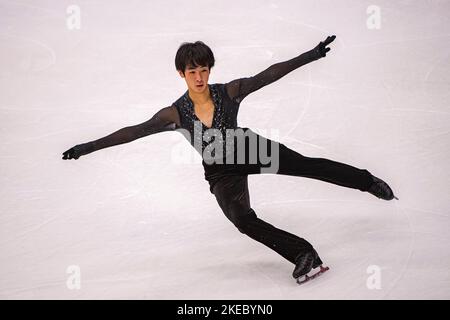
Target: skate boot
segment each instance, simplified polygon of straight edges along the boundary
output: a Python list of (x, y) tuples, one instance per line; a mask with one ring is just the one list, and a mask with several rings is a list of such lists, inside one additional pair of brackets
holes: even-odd
[[(298, 284), (301, 284), (310, 280), (318, 276), (323, 273), (330, 269), (327, 267), (323, 267), (322, 262), (316, 251), (313, 248), (312, 251), (302, 254), (297, 257), (295, 261), (296, 265), (292, 275), (296, 279)], [(313, 269), (317, 269), (315, 268), (320, 267), (319, 271), (311, 275), (307, 274)]]
[(373, 184), (372, 184), (368, 190), (368, 192), (377, 197), (381, 199), (388, 200), (396, 199), (399, 200), (396, 196), (395, 197), (392, 190), (387, 183), (380, 179), (372, 175)]

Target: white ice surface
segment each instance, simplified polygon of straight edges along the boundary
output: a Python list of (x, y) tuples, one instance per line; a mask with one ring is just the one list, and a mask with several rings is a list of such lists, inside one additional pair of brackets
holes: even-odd
[[(0, 298), (7, 299), (337, 299), (450, 299), (450, 195), (449, 134), (450, 106), (450, 1), (375, 1), (381, 10), (381, 30), (367, 28), (367, 9), (374, 1), (240, 1), (98, 1), (60, 1), (0, 1), (0, 109), (1, 115)], [(186, 91), (186, 85), (174, 69), (174, 55), (181, 42), (202, 40), (212, 48), (217, 59), (209, 83), (223, 83), (239, 77), (251, 76), (277, 62), (286, 60), (308, 50), (332, 33), (338, 36), (326, 58), (302, 67), (274, 83), (248, 96), (241, 105), (238, 124), (261, 131), (305, 155), (332, 159), (366, 169), (390, 183), (400, 201), (382, 201), (369, 194), (312, 179), (267, 174), (248, 177), (252, 206), (260, 218), (311, 241), (331, 270), (321, 278), (299, 288), (291, 277), (293, 265), (271, 250), (240, 233), (225, 217), (208, 188), (199, 158), (182, 165), (173, 154), (178, 146), (196, 152), (178, 132), (165, 132), (93, 153), (74, 161), (62, 161), (62, 152), (75, 145), (100, 138), (121, 128), (148, 120), (160, 108), (168, 106)], [(66, 7), (74, 4), (81, 8), (81, 30), (68, 30)], [(81, 289), (69, 291), (67, 268), (73, 264), (81, 268)], [(380, 268), (380, 289), (368, 289), (369, 266)]]

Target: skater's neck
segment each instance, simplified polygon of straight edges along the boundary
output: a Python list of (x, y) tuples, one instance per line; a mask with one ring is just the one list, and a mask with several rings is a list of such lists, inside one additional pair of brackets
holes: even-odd
[(190, 98), (194, 104), (199, 105), (203, 105), (209, 102), (211, 99), (210, 92), (208, 84), (203, 92), (196, 92), (194, 91), (189, 89), (188, 93)]

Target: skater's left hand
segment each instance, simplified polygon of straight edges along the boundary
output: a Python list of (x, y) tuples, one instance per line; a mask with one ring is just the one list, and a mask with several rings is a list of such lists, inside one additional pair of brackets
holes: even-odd
[(335, 40), (336, 36), (334, 34), (333, 36), (329, 36), (324, 40), (326, 41), (321, 41), (314, 49), (314, 51), (317, 55), (319, 57), (325, 57), (327, 52), (330, 51), (330, 48), (327, 48), (328, 45)]

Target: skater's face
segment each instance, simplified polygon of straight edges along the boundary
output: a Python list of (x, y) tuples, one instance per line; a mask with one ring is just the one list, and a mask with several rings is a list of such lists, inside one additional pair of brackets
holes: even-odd
[(187, 66), (184, 72), (180, 70), (178, 71), (181, 77), (185, 79), (187, 85), (190, 91), (197, 93), (203, 93), (207, 88), (208, 81), (210, 73), (210, 70), (208, 66), (201, 66), (195, 67), (191, 66)]

